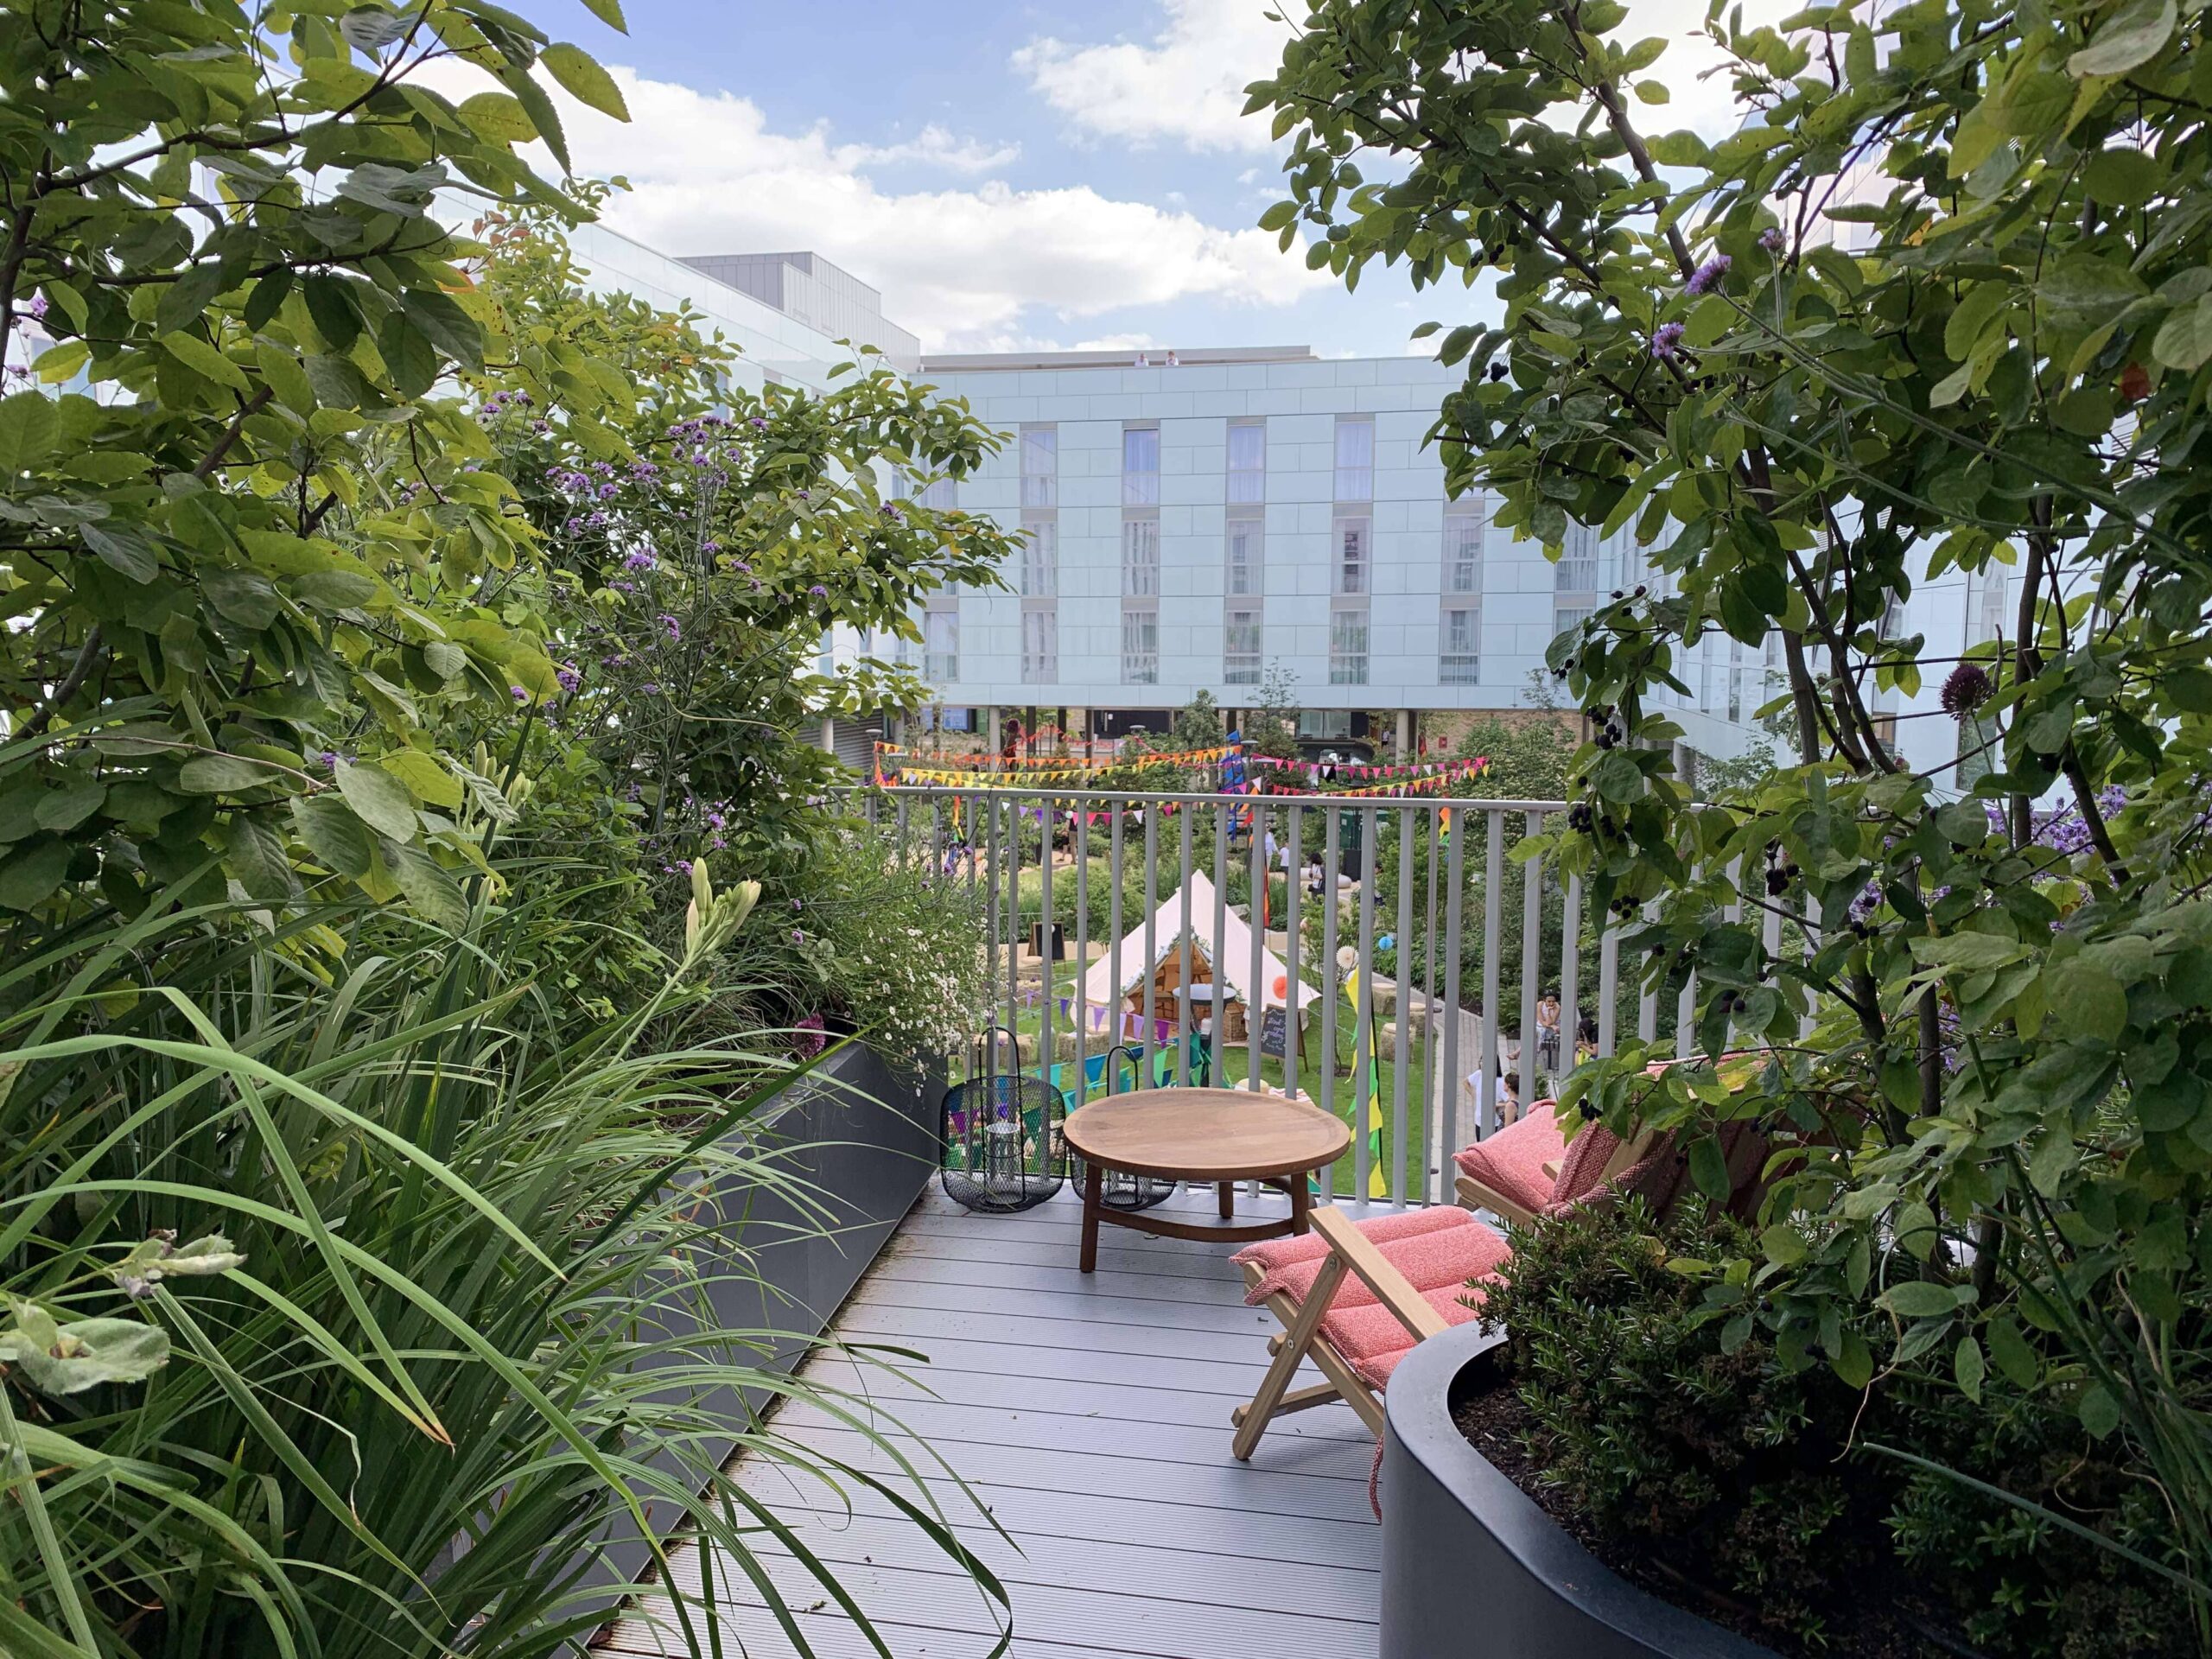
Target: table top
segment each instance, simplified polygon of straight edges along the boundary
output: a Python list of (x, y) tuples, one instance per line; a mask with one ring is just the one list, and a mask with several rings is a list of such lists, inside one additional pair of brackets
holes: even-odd
[(1160, 1088), (1096, 1099), (1067, 1116), (1065, 1132), (1069, 1147), (1088, 1160), (1119, 1172), (1210, 1182), (1281, 1176), (1318, 1168), (1341, 1157), (1351, 1143), (1351, 1129), (1344, 1122), (1309, 1103), (1234, 1089)]

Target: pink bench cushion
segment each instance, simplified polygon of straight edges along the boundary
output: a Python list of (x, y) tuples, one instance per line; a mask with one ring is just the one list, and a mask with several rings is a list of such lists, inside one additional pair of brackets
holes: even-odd
[(1545, 1171), (1545, 1163), (1560, 1160), (1567, 1146), (1556, 1118), (1554, 1101), (1535, 1102), (1521, 1118), (1454, 1154), (1456, 1165), (1468, 1177), (1536, 1214), (1554, 1199), (1554, 1178)]
[[(1385, 1216), (1357, 1224), (1363, 1233), (1450, 1325), (1463, 1324), (1478, 1316), (1480, 1291), (1469, 1289), (1470, 1281), (1493, 1279), (1510, 1253), (1503, 1237), (1462, 1210), (1440, 1207)], [(1414, 1346), (1414, 1338), (1357, 1275), (1346, 1275), (1322, 1322), (1321, 1336), (1367, 1382), (1381, 1388), (1400, 1358)], [(1238, 1264), (1256, 1263), (1262, 1272), (1246, 1299), (1256, 1304), (1279, 1290), (1300, 1304), (1310, 1291), (1328, 1250), (1326, 1241), (1311, 1234), (1251, 1246), (1236, 1255)]]

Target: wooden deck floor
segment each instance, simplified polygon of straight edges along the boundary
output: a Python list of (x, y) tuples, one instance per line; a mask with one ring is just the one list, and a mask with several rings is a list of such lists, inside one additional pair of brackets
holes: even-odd
[[(939, 1478), (930, 1484), (961, 1537), (1007, 1585), (1018, 1659), (1371, 1659), (1376, 1652), (1379, 1532), (1367, 1499), (1373, 1440), (1348, 1408), (1338, 1404), (1278, 1421), (1249, 1465), (1231, 1458), (1229, 1414), (1257, 1384), (1274, 1321), (1244, 1305), (1229, 1246), (1167, 1240), (1109, 1228), (1095, 1275), (1076, 1271), (1079, 1206), (1068, 1193), (1021, 1217), (971, 1216), (931, 1189), (842, 1313), (836, 1330), (849, 1341), (891, 1343), (929, 1355), (911, 1383), (830, 1356), (814, 1362), (823, 1379), (871, 1394), (880, 1430), (917, 1436), (916, 1462), (940, 1456), (971, 1489)], [(740, 1478), (825, 1560), (869, 1615), (896, 1659), (981, 1659), (998, 1639), (994, 1607), (938, 1549), (880, 1498), (862, 1491), (850, 1507), (823, 1482), (775, 1463), (745, 1459)], [(787, 1553), (769, 1546), (759, 1557), (786, 1595), (812, 1648), (825, 1659), (858, 1659), (875, 1649)], [(742, 1573), (720, 1562), (724, 1643), (753, 1657), (795, 1653)], [(779, 1426), (806, 1446), (889, 1476), (896, 1463), (820, 1408), (793, 1402)], [(607, 1648), (627, 1655), (684, 1654), (683, 1640), (633, 1617), (614, 1627)], [(698, 1551), (683, 1552), (675, 1568), (694, 1587), (702, 1570)], [(1274, 1195), (1239, 1200), (1240, 1217), (1283, 1207)], [(1212, 1198), (1186, 1192), (1169, 1203), (1210, 1215)], [(1013, 1540), (1010, 1546), (976, 1510), (979, 1501)]]

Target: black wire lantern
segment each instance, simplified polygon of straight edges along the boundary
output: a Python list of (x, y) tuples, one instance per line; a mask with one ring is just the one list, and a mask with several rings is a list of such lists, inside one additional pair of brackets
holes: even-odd
[[(1061, 1093), (1040, 1078), (1019, 1070), (1019, 1047), (1014, 1032), (995, 1025), (972, 1050), (969, 1078), (946, 1090), (941, 1108), (940, 1180), (948, 1197), (972, 1211), (1004, 1214), (1026, 1211), (1051, 1198), (1063, 1185), (1067, 1161)], [(996, 1059), (1001, 1041), (1014, 1061), (1012, 1069), (999, 1071)]]
[[(1178, 1184), (1173, 1179), (1104, 1170), (1102, 1176), (1101, 1206), (1126, 1213), (1153, 1208), (1173, 1194)], [(1133, 1089), (1142, 1086), (1145, 1057), (1135, 1044), (1122, 1044), (1106, 1052), (1103, 1071), (1109, 1099), (1121, 1074), (1118, 1063), (1125, 1057)], [(1071, 1151), (1066, 1159), (1068, 1179), (1081, 1192), (1086, 1173), (1083, 1159)]]

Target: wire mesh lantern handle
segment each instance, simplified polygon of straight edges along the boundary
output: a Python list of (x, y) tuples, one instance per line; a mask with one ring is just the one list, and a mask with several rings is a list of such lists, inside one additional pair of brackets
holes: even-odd
[[(999, 1213), (1025, 1211), (1052, 1197), (1062, 1184), (1065, 1159), (1063, 1116), (1056, 1090), (1021, 1071), (1018, 1035), (1002, 1023), (986, 1027), (971, 1046), (969, 1076), (946, 1091), (940, 1113), (940, 1179), (946, 1194), (968, 1209)], [(1001, 1042), (1012, 1058), (1012, 1068), (1003, 1072), (996, 1068)]]
[[(1103, 1172), (1100, 1201), (1104, 1207), (1127, 1212), (1153, 1208), (1173, 1194), (1177, 1183), (1162, 1178), (1128, 1174), (1109, 1170)], [(1135, 1091), (1145, 1089), (1144, 1054), (1137, 1045), (1125, 1042), (1108, 1050), (1103, 1057), (1102, 1077), (1109, 1099), (1117, 1093), (1115, 1084), (1121, 1075), (1118, 1061), (1126, 1055)], [(1081, 1159), (1071, 1153), (1068, 1161), (1070, 1179), (1080, 1185), (1084, 1178)]]

